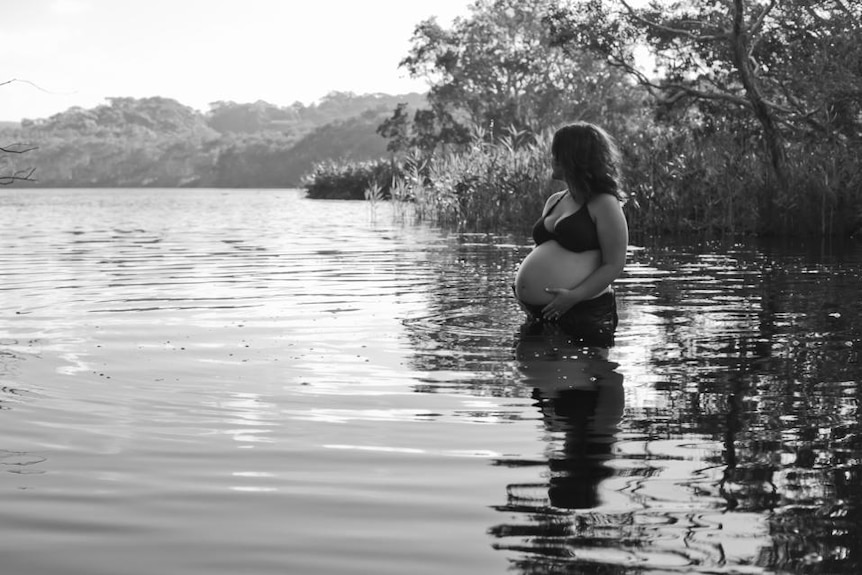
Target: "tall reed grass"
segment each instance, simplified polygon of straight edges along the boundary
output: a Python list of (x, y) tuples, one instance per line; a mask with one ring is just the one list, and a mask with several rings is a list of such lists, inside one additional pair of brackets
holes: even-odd
[(838, 235), (849, 236), (862, 230), (862, 166), (859, 159), (862, 146), (840, 141), (798, 142), (787, 147), (787, 158), (784, 167), (784, 182), (778, 183), (754, 137), (742, 138), (725, 131), (704, 135), (678, 129), (667, 130), (628, 134), (623, 141), (626, 159), (625, 172), (632, 201), (629, 208), (632, 229), (653, 234), (707, 233), (741, 235), (824, 236)]
[[(653, 127), (617, 135), (624, 157), (625, 190), (629, 198), (625, 208), (632, 234), (711, 234), (850, 235), (862, 230), (862, 170), (856, 148), (840, 140), (826, 147), (820, 142), (788, 148), (785, 186), (778, 186), (752, 138), (719, 131), (707, 134), (676, 128)], [(541, 211), (546, 198), (563, 185), (550, 179), (550, 133), (533, 135), (512, 130), (497, 140), (475, 128), (471, 144), (459, 150), (442, 150), (428, 156), (413, 154), (399, 160), (347, 165), (329, 164), (316, 168), (308, 195), (327, 193), (374, 201), (391, 198), (405, 212), (409, 209), (416, 218), (467, 231), (526, 233)]]
[(417, 218), (443, 225), (476, 231), (513, 231), (522, 230), (537, 217), (547, 196), (561, 184), (549, 181), (549, 134), (534, 137), (511, 130), (508, 135), (493, 142), (484, 133), (476, 131), (471, 145), (460, 151), (444, 151), (425, 158), (414, 156), (406, 160), (401, 175), (395, 178), (392, 188), (392, 199), (414, 203)]

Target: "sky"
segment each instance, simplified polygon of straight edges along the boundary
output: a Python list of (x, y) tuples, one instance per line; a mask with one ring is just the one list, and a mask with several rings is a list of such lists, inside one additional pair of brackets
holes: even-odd
[(299, 101), (307, 106), (333, 91), (395, 94), (427, 91), (427, 85), (398, 68), (398, 63), (407, 55), (413, 30), (419, 22), (433, 16), (447, 28), (456, 16), (468, 16), (471, 0), (0, 0), (0, 18), (4, 23), (0, 35), (0, 121), (46, 118), (75, 106), (91, 108), (105, 103), (108, 97), (168, 97), (205, 113), (213, 101), (245, 103), (263, 100), (280, 107)]

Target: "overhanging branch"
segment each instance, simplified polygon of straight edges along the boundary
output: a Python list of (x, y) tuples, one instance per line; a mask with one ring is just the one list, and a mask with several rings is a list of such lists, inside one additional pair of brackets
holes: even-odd
[(15, 182), (21, 181), (34, 182), (38, 181), (32, 178), (36, 168), (31, 168), (28, 170), (20, 170), (8, 176), (0, 176), (0, 185), (9, 185)]
[(758, 16), (754, 23), (750, 27), (750, 33), (752, 36), (758, 34), (762, 28), (764, 22), (767, 16), (772, 10), (776, 5), (776, 0), (771, 0), (769, 5), (765, 7)]
[(726, 33), (706, 35), (698, 35), (686, 30), (674, 28), (651, 21), (643, 17), (632, 7), (624, 0), (620, 0), (621, 4), (625, 7), (631, 17), (640, 23), (652, 29), (679, 36), (684, 37), (695, 42), (709, 42), (726, 39), (727, 35)]
[(21, 154), (32, 151), (39, 148), (36, 146), (29, 145), (29, 148), (27, 144), (15, 143), (8, 146), (10, 147), (0, 147), (0, 152), (6, 153), (17, 154)]

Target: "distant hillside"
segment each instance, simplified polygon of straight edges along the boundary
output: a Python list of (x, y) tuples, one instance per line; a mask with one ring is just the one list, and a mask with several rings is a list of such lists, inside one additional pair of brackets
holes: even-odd
[(221, 133), (234, 133), (251, 134), (271, 131), (304, 135), (319, 127), (335, 122), (347, 120), (369, 112), (391, 112), (398, 103), (406, 102), (413, 108), (426, 105), (424, 95), (414, 93), (398, 96), (382, 94), (371, 94), (359, 95), (341, 92), (332, 92), (318, 103), (306, 106), (298, 102), (288, 107), (278, 107), (263, 101), (247, 104), (239, 104), (232, 102), (215, 102), (207, 116), (208, 125)]
[(315, 104), (280, 107), (261, 101), (250, 103), (216, 102), (207, 113), (202, 113), (171, 99), (156, 97), (140, 99), (111, 97), (106, 104), (89, 109), (76, 107), (47, 118), (0, 125), (0, 140), (32, 142), (39, 149), (16, 158), (16, 169), (24, 165), (35, 167), (39, 187), (137, 187), (141, 186), (274, 187), (296, 187), (315, 163), (331, 159), (373, 160), (385, 155), (386, 141), (376, 133), (377, 127), (401, 102), (415, 109), (426, 104), (422, 94), (389, 95), (334, 92)]

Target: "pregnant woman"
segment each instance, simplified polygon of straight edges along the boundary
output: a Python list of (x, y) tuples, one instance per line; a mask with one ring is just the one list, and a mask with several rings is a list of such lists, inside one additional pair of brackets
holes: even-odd
[(519, 266), (514, 286), (515, 294), (524, 310), (539, 323), (557, 325), (570, 335), (579, 337), (595, 345), (612, 345), (617, 319), (615, 296), (611, 284), (620, 276), (625, 264), (628, 240), (627, 223), (622, 208), (624, 197), (620, 187), (620, 154), (613, 139), (600, 127), (586, 123), (574, 123), (557, 130), (552, 141), (552, 178), (565, 182), (567, 188), (550, 196), (532, 232), (535, 247)]

